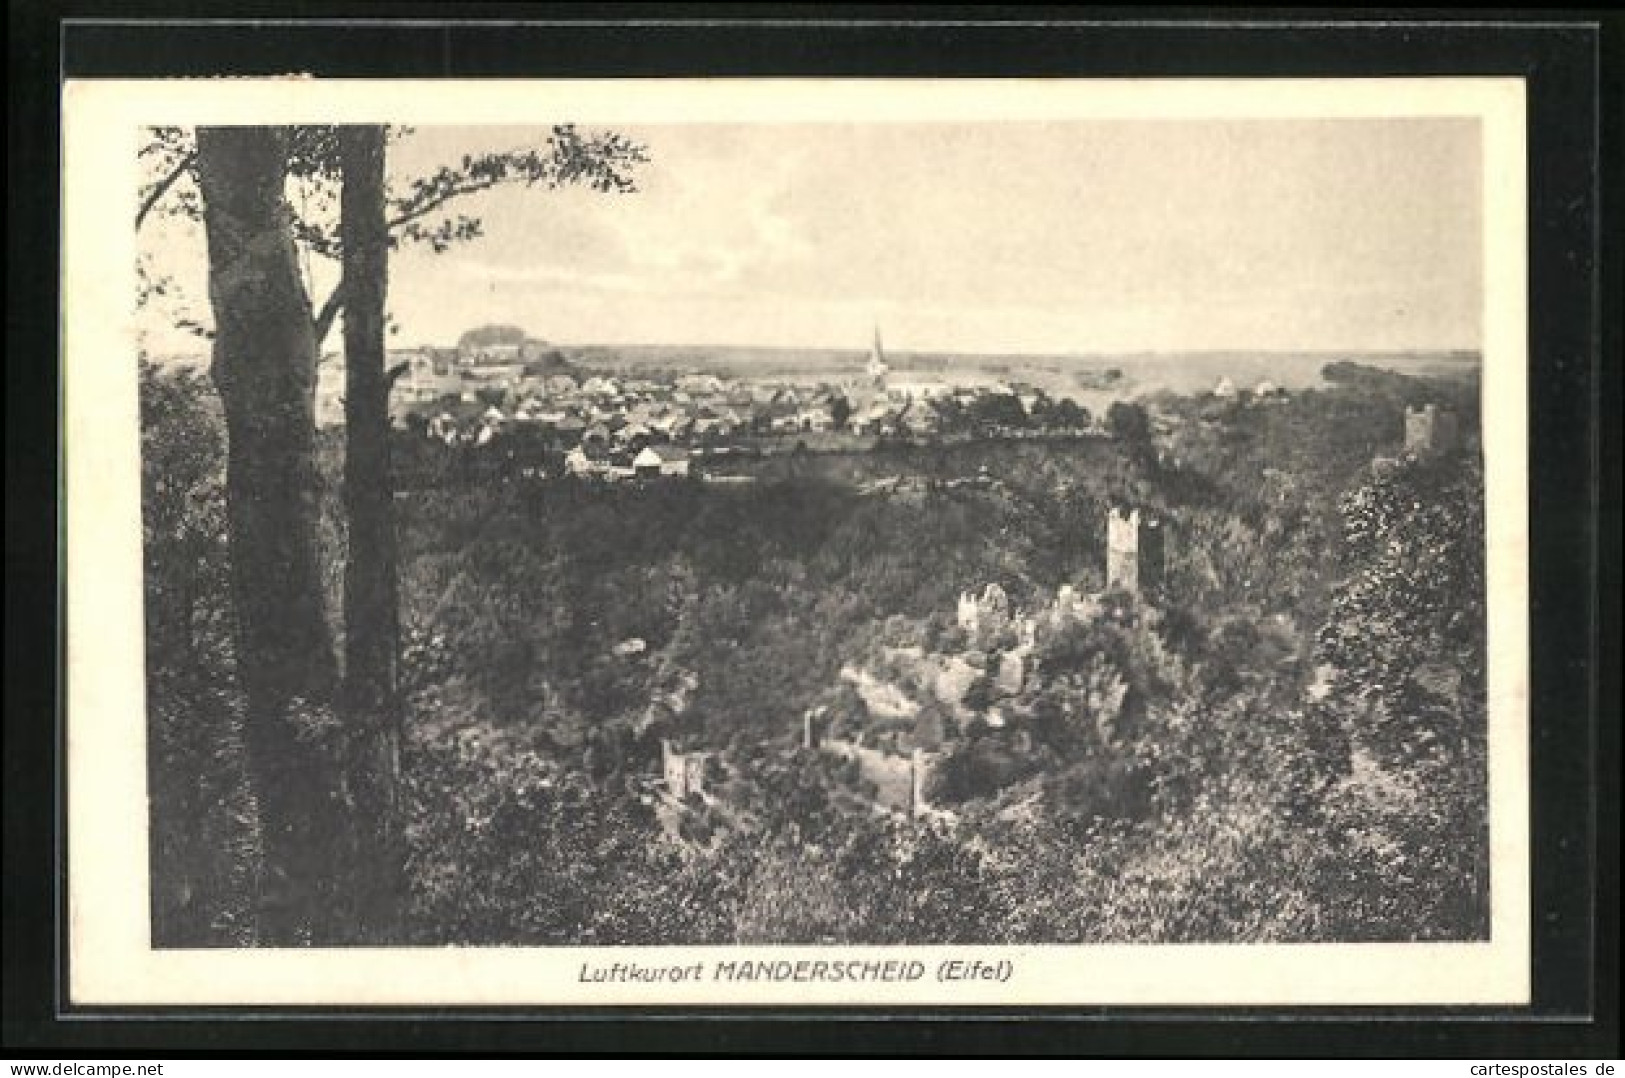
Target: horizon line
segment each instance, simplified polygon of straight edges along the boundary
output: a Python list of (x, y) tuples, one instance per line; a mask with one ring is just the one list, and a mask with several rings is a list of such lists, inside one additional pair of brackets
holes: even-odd
[[(1068, 359), (1121, 359), (1244, 355), (1280, 358), (1320, 358), (1330, 356), (1372, 357), (1413, 355), (1434, 356), (1454, 355), (1483, 357), (1483, 347), (1459, 346), (1372, 348), (1316, 347), (1310, 348), (1236, 347), (1101, 350), (1097, 351), (999, 351), (932, 348), (885, 348), (886, 356), (915, 357)], [(734, 343), (713, 341), (686, 343), (649, 342), (554, 341), (543, 338), (531, 338), (548, 347), (563, 349), (614, 349), (645, 350), (710, 349), (739, 351), (840, 353), (861, 356), (869, 354), (869, 346)], [(439, 349), (456, 349), (456, 344), (419, 343), (412, 345), (386, 346), (386, 353)], [(168, 351), (151, 353), (157, 358), (208, 357), (209, 347), (191, 351)], [(342, 348), (323, 348), (319, 358), (341, 353)]]

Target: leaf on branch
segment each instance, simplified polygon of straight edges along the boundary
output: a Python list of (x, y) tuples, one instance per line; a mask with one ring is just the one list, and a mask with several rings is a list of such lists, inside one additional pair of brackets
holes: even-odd
[(484, 233), (481, 219), (459, 215), (432, 225), (425, 225), (420, 222), (410, 222), (400, 229), (397, 235), (391, 237), (392, 248), (405, 244), (426, 244), (436, 253), (442, 253), (455, 244), (477, 238)]
[(144, 180), (138, 191), (137, 228), (152, 212), (160, 210), (164, 216), (179, 216), (195, 220), (201, 218), (201, 205), (195, 185), (184, 182), (193, 179), (196, 153), (195, 142), (189, 130), (179, 127), (156, 127), (148, 129), (148, 139), (137, 151), (138, 160), (142, 163)]
[(342, 256), (342, 243), (338, 232), (332, 228), (308, 219), (297, 213), (293, 213), (291, 227), (295, 241), (317, 255), (336, 260)]
[(623, 193), (636, 191), (634, 169), (649, 160), (645, 147), (616, 133), (582, 135), (573, 125), (556, 126), (543, 147), (463, 156), (457, 165), (444, 165), (407, 183), (405, 192), (389, 199), (392, 229), (399, 229), (405, 242), (428, 243), (437, 253), (450, 244), (480, 236), (477, 220), (464, 216), (418, 228), (410, 227), (459, 198), (511, 182), (550, 189), (577, 184), (604, 192)]
[(316, 180), (335, 185), (343, 179), (338, 146), (338, 127), (330, 125), (304, 125), (290, 128), (288, 171), (290, 177), (301, 179)]

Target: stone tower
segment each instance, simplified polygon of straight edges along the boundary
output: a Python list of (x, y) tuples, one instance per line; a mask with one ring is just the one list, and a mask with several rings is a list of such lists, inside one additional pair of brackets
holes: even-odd
[(1421, 408), (1407, 407), (1405, 415), (1405, 451), (1417, 457), (1428, 457), (1448, 454), (1456, 448), (1458, 440), (1458, 428), (1454, 414), (1431, 403)]
[(980, 609), (977, 600), (970, 592), (962, 591), (959, 596), (957, 604), (956, 620), (959, 627), (969, 632), (973, 632), (978, 628), (980, 617)]
[(1122, 589), (1134, 595), (1160, 582), (1163, 570), (1164, 548), (1161, 522), (1148, 516), (1143, 517), (1138, 509), (1125, 510), (1114, 508), (1109, 511), (1107, 546), (1107, 589)]
[(813, 749), (819, 747), (823, 733), (827, 727), (827, 707), (808, 708), (803, 714), (803, 723), (802, 746), (807, 749)]
[(918, 816), (924, 813), (929, 807), (926, 800), (925, 791), (927, 776), (926, 755), (920, 747), (914, 747), (909, 758), (910, 796), (909, 812), (911, 816)]

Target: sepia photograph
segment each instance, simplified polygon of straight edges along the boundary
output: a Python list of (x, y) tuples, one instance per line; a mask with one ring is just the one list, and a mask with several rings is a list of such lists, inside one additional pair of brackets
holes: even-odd
[[(360, 1002), (1024, 1001), (1515, 1002), (1528, 997), (1527, 664), (1520, 84), (1514, 80), (1258, 82), (665, 82), (362, 85), (293, 80), (70, 85), (65, 102), (68, 455), (84, 446), (68, 562), (97, 611), (84, 653), (122, 647), (117, 663), (70, 671), (71, 884), (76, 982), (91, 999)], [(110, 230), (130, 276), (75, 262), (75, 237)]]

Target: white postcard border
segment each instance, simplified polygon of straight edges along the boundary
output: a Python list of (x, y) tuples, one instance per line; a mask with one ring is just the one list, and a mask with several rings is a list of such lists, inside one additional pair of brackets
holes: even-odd
[[(718, 79), (654, 80), (385, 82), (288, 79), (70, 81), (63, 97), (63, 377), (66, 603), (66, 739), (70, 999), (76, 1004), (455, 1005), (1241, 1005), (1520, 1004), (1530, 998), (1528, 525), (1525, 95), (1521, 78), (1299, 80), (884, 80)], [(1484, 433), (1487, 543), (1492, 934), (1486, 943), (1159, 946), (365, 949), (336, 951), (155, 950), (150, 941), (136, 363), (133, 324), (135, 162), (140, 128), (155, 124), (306, 122), (502, 123), (881, 122), (1335, 116), (1463, 116), (1482, 120), (1484, 189)], [(716, 963), (749, 959), (919, 962), (919, 979), (873, 983), (738, 982), (712, 979)], [(701, 963), (707, 978), (690, 983), (587, 983), (581, 967), (618, 962), (671, 967)], [(941, 962), (1008, 962), (1006, 980), (943, 981)]]

